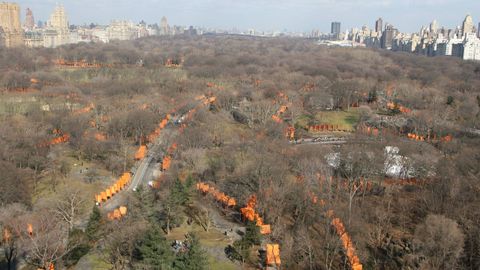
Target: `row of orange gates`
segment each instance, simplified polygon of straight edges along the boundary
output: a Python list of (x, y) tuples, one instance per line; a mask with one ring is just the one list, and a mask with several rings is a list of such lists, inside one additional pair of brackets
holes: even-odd
[[(242, 208), (240, 208), (240, 212), (244, 221), (249, 220), (247, 221), (254, 222), (258, 226), (261, 234), (266, 235), (271, 233), (271, 227), (269, 224), (265, 224), (262, 217), (255, 211), (257, 199), (255, 195), (252, 195), (248, 200), (246, 206)], [(197, 190), (199, 190), (204, 195), (211, 194), (215, 200), (220, 203), (225, 207), (234, 207), (238, 205), (235, 199), (229, 196), (224, 193), (219, 191), (215, 188), (203, 182), (199, 182), (196, 186)], [(266, 244), (266, 266), (281, 266), (280, 249), (278, 244)]]
[(411, 133), (403, 134), (398, 132), (394, 132), (387, 129), (381, 129), (367, 126), (363, 125), (357, 129), (359, 132), (368, 136), (372, 136), (377, 137), (381, 135), (385, 136), (385, 135), (389, 134), (399, 136), (406, 136), (408, 139), (421, 142), (441, 142), (448, 143), (453, 140), (453, 136), (449, 134), (445, 136), (437, 136), (436, 134), (420, 135), (415, 133)]
[(114, 195), (118, 193), (126, 187), (131, 181), (131, 176), (132, 176), (130, 172), (125, 172), (116, 182), (105, 190), (96, 195), (95, 196), (95, 201), (97, 205), (101, 205), (101, 203), (105, 202), (109, 199), (111, 199)]
[[(362, 270), (363, 266), (361, 263), (356, 251), (355, 247), (352, 241), (350, 236), (346, 230), (344, 225), (340, 218), (336, 217), (333, 210), (326, 210), (326, 216), (332, 220), (331, 224), (337, 234), (341, 240), (342, 246), (346, 253), (346, 256), (348, 260), (352, 270)], [(312, 193), (310, 193), (311, 200), (313, 204), (323, 207), (326, 205), (324, 200), (318, 200), (317, 196)]]
[[(104, 202), (113, 197), (117, 193), (124, 189), (131, 181), (132, 176), (130, 172), (125, 172), (116, 182), (116, 183), (109, 187), (104, 191), (100, 192), (99, 194), (95, 195), (95, 201), (97, 205), (99, 205)], [(169, 114), (161, 121), (159, 125), (148, 137), (149, 141), (153, 141), (159, 136), (161, 132), (166, 126), (171, 116)], [(142, 160), (146, 155), (148, 151), (146, 145), (141, 145), (135, 154), (135, 160)], [(119, 218), (124, 215), (113, 214), (113, 211), (111, 217), (115, 216)], [(112, 219), (117, 219), (116, 217)], [(109, 215), (110, 220), (111, 219)]]
[(120, 206), (119, 208), (115, 209), (107, 214), (107, 218), (110, 220), (118, 220), (125, 216), (126, 216), (127, 212), (127, 207), (125, 206)]
[[(167, 125), (171, 118), (171, 114), (167, 114), (161, 121), (153, 132), (147, 136), (147, 141), (152, 142), (156, 140), (161, 133), (161, 132)], [(175, 141), (167, 150), (165, 155), (162, 161), (161, 166), (162, 171), (166, 171), (170, 169), (172, 161), (173, 154), (178, 146)], [(135, 160), (139, 161), (145, 158), (148, 152), (148, 148), (145, 144), (141, 144), (135, 154)], [(196, 98), (197, 101), (201, 101), (203, 105), (207, 105), (216, 102), (216, 96), (208, 96), (203, 95)], [(191, 120), (196, 111), (196, 107), (188, 111), (185, 116), (185, 120)], [(159, 187), (159, 181), (152, 181), (152, 187), (157, 188)], [(184, 122), (179, 130), (182, 134), (186, 126)], [(173, 109), (170, 113), (174, 113), (177, 109)]]
[(351, 131), (344, 126), (340, 125), (322, 124), (320, 125), (313, 125), (308, 127), (309, 132), (349, 132)]
[[(363, 267), (357, 254), (353, 243), (342, 222), (339, 218), (334, 217), (334, 212), (332, 210), (327, 211), (327, 216), (332, 219), (331, 225), (335, 228), (337, 235), (339, 236), (348, 259), (352, 270), (362, 270)], [(242, 217), (250, 221), (257, 221), (257, 226), (263, 224), (263, 220), (256, 214), (254, 209), (256, 205), (256, 196), (252, 195), (247, 202), (247, 206), (241, 209)], [(267, 253), (266, 262), (267, 266), (280, 266), (281, 262), (279, 244), (268, 244), (266, 249)], [(309, 131), (313, 132), (324, 131), (342, 131), (337, 124), (337, 126), (331, 125), (316, 125), (318, 126), (309, 127)], [(278, 123), (282, 123), (284, 121), (279, 117), (288, 110), (288, 106), (281, 106), (275, 115), (271, 116), (273, 120)], [(295, 128), (291, 126), (287, 128), (286, 137), (293, 141), (295, 135)], [(318, 199), (312, 192), (312, 202), (317, 205)], [(278, 96), (288, 101), (288, 97), (281, 92)], [(322, 200), (320, 200), (319, 205), (323, 207), (326, 203)], [(269, 224), (268, 226), (268, 231), (271, 232)]]

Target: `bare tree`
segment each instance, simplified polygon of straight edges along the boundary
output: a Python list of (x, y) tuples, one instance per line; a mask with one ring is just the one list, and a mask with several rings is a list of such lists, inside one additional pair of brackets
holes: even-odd
[(422, 265), (422, 269), (455, 269), (459, 259), (463, 252), (464, 234), (458, 226), (457, 222), (453, 220), (440, 215), (428, 215), (424, 223), (418, 225), (415, 231), (415, 236), (414, 241), (416, 248), (416, 254), (425, 256), (425, 260)]
[(69, 188), (65, 188), (61, 193), (60, 197), (56, 200), (55, 205), (54, 213), (62, 220), (68, 224), (70, 232), (74, 227), (74, 223), (78, 215), (84, 211), (84, 205), (85, 201), (79, 190), (73, 190)]
[(53, 264), (54, 264), (74, 248), (77, 246), (73, 243), (69, 243), (68, 238), (69, 233), (68, 224), (58, 219), (51, 216), (47, 210), (38, 210), (30, 216), (29, 221), (31, 225), (31, 231), (26, 231), (23, 238), (23, 245), (26, 252), (26, 261), (32, 265), (44, 269), (48, 269)]
[(21, 240), (22, 232), (27, 229), (24, 220), (27, 211), (25, 206), (20, 204), (11, 204), (1, 209), (0, 210), (0, 225), (2, 229), (2, 238), (1, 245), (5, 258), (7, 262), (7, 270), (15, 269), (15, 265), (16, 259), (22, 248), (21, 244)]

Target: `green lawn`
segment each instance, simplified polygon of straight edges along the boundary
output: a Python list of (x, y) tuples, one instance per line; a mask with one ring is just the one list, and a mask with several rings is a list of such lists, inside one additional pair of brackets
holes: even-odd
[(353, 108), (348, 111), (331, 111), (319, 112), (315, 115), (315, 119), (319, 124), (323, 124), (338, 125), (348, 130), (353, 131), (355, 126), (358, 122), (360, 118), (360, 112), (357, 108)]
[(201, 245), (206, 249), (209, 263), (208, 269), (217, 270), (230, 270), (239, 269), (239, 267), (224, 256), (224, 249), (232, 242), (224, 234), (212, 227), (207, 233), (201, 226), (193, 224), (191, 225), (184, 224), (179, 227), (172, 230), (170, 234), (166, 238), (171, 241), (176, 240), (184, 240), (187, 233), (191, 232), (195, 232), (199, 239)]
[(112, 265), (108, 263), (102, 258), (101, 259), (101, 255), (96, 252), (95, 252), (90, 251), (87, 255), (83, 256), (80, 260), (72, 269), (73, 270), (91, 269), (92, 270), (107, 270), (112, 269)]

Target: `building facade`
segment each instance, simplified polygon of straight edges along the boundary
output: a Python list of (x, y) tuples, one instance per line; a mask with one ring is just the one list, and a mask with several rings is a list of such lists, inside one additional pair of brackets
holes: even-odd
[(341, 23), (339, 22), (332, 22), (331, 25), (331, 34), (337, 38), (339, 38), (341, 31)]
[(6, 47), (16, 47), (24, 45), (23, 31), (21, 27), (20, 18), (20, 8), (18, 4), (12, 3), (0, 3), (0, 37), (2, 45)]
[(132, 22), (123, 20), (113, 20), (107, 28), (108, 37), (109, 41), (114, 40), (129, 40), (133, 39), (137, 37), (137, 32), (136, 32), (134, 24)]
[(26, 30), (29, 31), (33, 30), (33, 29), (35, 26), (35, 22), (32, 10), (28, 8), (26, 10), (25, 23), (24, 25)]
[(53, 48), (70, 43), (70, 34), (68, 21), (67, 16), (65, 10), (63, 6), (59, 5), (60, 6), (56, 6), (47, 23), (47, 26), (43, 32), (44, 38), (44, 46), (49, 48)]
[(383, 20), (384, 19), (380, 18), (375, 22), (375, 32), (380, 33), (384, 32), (383, 31)]

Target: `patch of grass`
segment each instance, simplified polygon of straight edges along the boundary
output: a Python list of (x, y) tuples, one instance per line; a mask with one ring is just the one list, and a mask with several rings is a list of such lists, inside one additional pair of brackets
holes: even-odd
[(305, 115), (301, 115), (295, 120), (295, 124), (296, 128), (308, 128), (309, 123), (311, 122), (312, 118), (310, 115), (307, 115), (303, 114)]
[(353, 108), (348, 111), (332, 111), (318, 112), (315, 116), (315, 120), (320, 124), (324, 124), (337, 125), (347, 130), (354, 130), (354, 127), (358, 122), (360, 118), (360, 112), (357, 108)]
[(187, 233), (191, 232), (195, 232), (199, 239), (200, 243), (207, 253), (209, 265), (208, 269), (217, 270), (227, 270), (240, 269), (237, 265), (230, 261), (224, 254), (224, 249), (230, 244), (232, 244), (230, 239), (226, 236), (220, 231), (214, 228), (210, 228), (209, 232), (207, 232), (200, 226), (196, 224), (189, 225), (185, 223), (180, 226), (181, 227), (176, 228), (171, 231), (170, 235), (166, 236), (169, 241), (178, 240), (184, 240)]
[(207, 233), (201, 226), (194, 224), (191, 225), (183, 224), (180, 227), (174, 228), (169, 235), (165, 237), (169, 240), (184, 240), (186, 234), (190, 232), (195, 232), (199, 239), (202, 246), (209, 247), (226, 246), (230, 244), (230, 240), (222, 233), (216, 229), (211, 227)]
[(83, 256), (77, 264), (73, 269), (78, 270), (82, 269), (103, 270), (107, 270), (112, 269), (112, 265), (108, 263), (100, 257), (100, 254), (91, 252), (84, 256)]
[(234, 270), (239, 269), (241, 268), (233, 263), (234, 262), (228, 261), (218, 261), (215, 257), (209, 256), (208, 257), (209, 266), (208, 268), (212, 270)]

